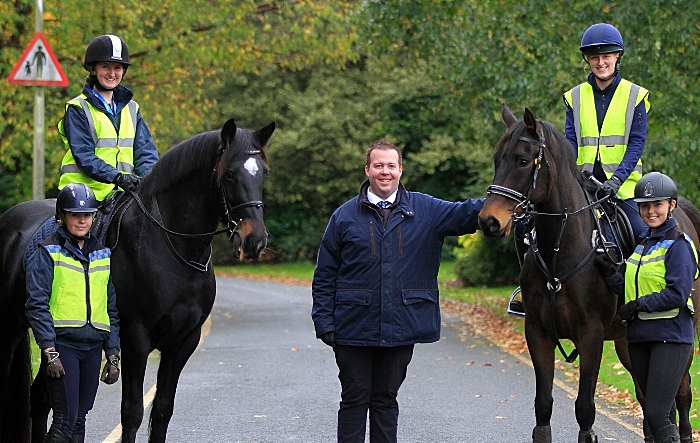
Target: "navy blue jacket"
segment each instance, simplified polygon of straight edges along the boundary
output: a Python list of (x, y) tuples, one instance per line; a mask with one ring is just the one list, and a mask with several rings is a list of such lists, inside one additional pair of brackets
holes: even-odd
[(312, 284), (313, 309), (312, 316), (317, 336), (334, 330), (336, 344), (359, 346), (396, 346), (439, 341), (441, 323), (439, 305), (437, 276), (440, 264), (442, 247), (445, 236), (456, 236), (475, 232), (478, 228), (478, 214), (483, 205), (483, 199), (455, 203), (441, 200), (425, 194), (407, 191), (400, 184), (397, 196), (398, 201), (384, 227), (377, 206), (370, 203), (367, 198), (368, 182), (364, 182), (358, 196), (339, 207), (331, 216), (322, 240)]
[[(656, 312), (679, 308), (678, 316), (668, 319), (641, 320), (637, 318), (627, 324), (627, 339), (631, 343), (663, 342), (689, 344), (693, 344), (693, 317), (686, 305), (694, 282), (697, 265), (691, 246), (687, 241), (679, 240), (674, 242), (665, 255), (666, 287), (660, 291), (638, 298), (639, 310), (646, 312)], [(662, 240), (670, 229), (678, 229), (675, 219), (671, 218), (667, 223), (653, 234), (647, 231), (645, 238), (638, 247), (643, 247), (643, 254)], [(606, 280), (609, 287), (620, 296), (624, 297), (624, 267), (619, 272)], [(694, 309), (700, 309), (697, 305)]]
[[(36, 250), (27, 262), (26, 271), (28, 298), (26, 305), (26, 315), (37, 343), (42, 350), (50, 347), (54, 347), (56, 343), (76, 349), (83, 350), (89, 350), (101, 345), (107, 355), (118, 355), (120, 346), (119, 333), (119, 324), (116, 303), (116, 293), (110, 276), (107, 289), (108, 303), (107, 308), (110, 321), (110, 332), (99, 330), (90, 324), (78, 328), (72, 327), (65, 327), (55, 328), (49, 308), (49, 302), (52, 292), (52, 286), (54, 275), (54, 267), (53, 260), (46, 249), (39, 244)], [(73, 257), (82, 262), (88, 262), (87, 254), (103, 247), (94, 236), (87, 240), (83, 249), (85, 256), (77, 251), (77, 247), (69, 237), (63, 227), (59, 227), (53, 237), (54, 244), (59, 244), (66, 248)]]
[[(119, 173), (116, 168), (106, 163), (95, 154), (95, 143), (92, 137), (87, 118), (82, 108), (75, 106), (68, 106), (63, 119), (65, 135), (76, 163), (90, 178), (103, 183), (112, 183)], [(149, 129), (142, 117), (139, 108), (134, 145), (134, 174), (141, 176), (146, 175), (158, 159), (158, 153)], [(117, 105), (117, 111), (116, 116), (112, 116), (106, 109), (102, 101), (98, 98), (90, 85), (86, 84), (81, 92), (86, 95), (89, 103), (107, 115), (111, 120), (118, 132), (121, 111), (133, 97), (132, 91), (122, 85), (117, 86), (113, 92)]]

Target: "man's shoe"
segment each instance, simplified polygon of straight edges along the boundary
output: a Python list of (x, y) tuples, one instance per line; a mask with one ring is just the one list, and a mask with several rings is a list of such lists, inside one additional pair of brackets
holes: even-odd
[(525, 317), (525, 313), (523, 304), (522, 300), (516, 300), (515, 298), (521, 293), (521, 289), (519, 285), (513, 292), (510, 297), (509, 304), (506, 312), (510, 315), (520, 317)]

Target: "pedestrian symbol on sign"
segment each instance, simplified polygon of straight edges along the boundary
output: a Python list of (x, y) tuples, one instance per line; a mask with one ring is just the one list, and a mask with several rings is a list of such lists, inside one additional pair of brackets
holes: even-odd
[(68, 80), (49, 45), (43, 33), (38, 31), (32, 40), (25, 50), (8, 78), (8, 82), (11, 84), (31, 86), (68, 86)]

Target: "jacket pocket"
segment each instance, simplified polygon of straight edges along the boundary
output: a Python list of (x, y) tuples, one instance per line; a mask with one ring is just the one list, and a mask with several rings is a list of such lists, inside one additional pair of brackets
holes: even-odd
[(336, 338), (343, 340), (363, 340), (374, 339), (378, 340), (378, 319), (372, 314), (370, 306), (373, 294), (371, 290), (347, 290), (339, 289), (336, 293), (336, 301), (334, 315), (334, 324), (336, 332)]
[(439, 337), (440, 325), (440, 321), (438, 297), (438, 291), (431, 289), (402, 290), (403, 305), (401, 308), (401, 316), (400, 320), (401, 328), (401, 337), (398, 339), (403, 342), (410, 341), (433, 340)]

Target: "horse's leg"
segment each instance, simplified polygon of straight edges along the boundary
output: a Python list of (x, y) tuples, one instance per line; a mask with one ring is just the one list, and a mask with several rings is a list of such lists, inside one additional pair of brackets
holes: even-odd
[(47, 432), (47, 421), (49, 413), (51, 409), (47, 383), (45, 373), (40, 370), (32, 383), (30, 391), (30, 400), (32, 427), (32, 443), (43, 443)]
[(532, 434), (533, 443), (551, 443), (551, 430), (550, 423), (553, 405), (553, 399), (552, 395), (554, 371), (554, 352), (555, 344), (546, 332), (539, 325), (535, 326), (526, 315), (525, 326), (526, 339), (535, 372), (536, 382), (535, 410), (536, 424)]
[(30, 435), (29, 404), (29, 386), (31, 378), (31, 373), (29, 343), (29, 336), (26, 328), (17, 325), (8, 319), (5, 324), (0, 325), (0, 356), (5, 356), (0, 366), (0, 442), (29, 443)]
[(121, 372), (122, 386), (121, 416), (122, 428), (122, 443), (135, 443), (137, 431), (141, 424), (144, 412), (143, 395), (143, 386), (150, 345), (147, 332), (140, 328), (126, 328), (122, 327), (120, 331), (128, 333), (122, 333), (121, 341), (122, 345), (122, 368)]
[(173, 412), (175, 396), (178, 381), (183, 368), (198, 345), (201, 333), (201, 324), (187, 335), (176, 349), (162, 350), (158, 371), (157, 384), (158, 388), (155, 396), (151, 413), (149, 443), (165, 443), (167, 430)]
[(692, 443), (692, 428), (689, 420), (689, 416), (692, 404), (692, 391), (690, 383), (691, 379), (689, 369), (692, 362), (692, 352), (690, 360), (689, 358), (688, 366), (679, 386), (679, 390), (676, 397), (676, 407), (678, 415), (678, 423), (681, 440), (681, 443)]
[(580, 353), (580, 365), (579, 370), (580, 374), (578, 394), (575, 404), (576, 418), (580, 428), (579, 435), (579, 443), (587, 443), (596, 442), (597, 438), (592, 429), (593, 424), (595, 420), (595, 404), (594, 395), (602, 356), (604, 337), (604, 328), (600, 325), (589, 325), (587, 332), (576, 345)]

